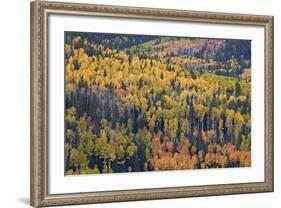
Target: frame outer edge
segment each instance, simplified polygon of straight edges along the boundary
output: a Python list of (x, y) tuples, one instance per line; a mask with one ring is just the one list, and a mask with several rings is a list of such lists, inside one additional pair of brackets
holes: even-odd
[[(261, 16), (241, 14), (229, 14), (210, 12), (184, 11), (176, 10), (142, 8), (124, 7), (105, 5), (101, 5), (38, 1), (36, 0), (30, 3), (30, 29), (31, 39), (30, 43), (31, 59), (30, 104), (31, 102), (30, 111), (30, 134), (31, 138), (30, 143), (30, 159), (31, 163), (30, 168), (31, 173), (30, 178), (30, 204), (34, 207), (64, 205), (73, 205), (95, 203), (102, 203), (128, 201), (150, 200), (202, 196), (212, 196), (233, 194), (269, 192), (274, 190), (273, 171), (274, 171), (273, 156), (273, 136), (274, 138), (273, 125), (273, 103), (274, 99), (273, 94), (273, 42), (274, 38), (273, 31), (273, 16)], [(44, 154), (44, 133), (46, 133), (45, 124), (45, 110), (48, 108), (44, 104), (47, 95), (45, 91), (45, 84), (47, 77), (44, 67), (44, 45), (43, 41), (44, 19), (44, 11), (48, 9), (60, 10), (73, 12), (82, 10), (90, 12), (94, 11), (101, 14), (108, 13), (114, 16), (130, 15), (131, 18), (136, 17), (140, 18), (148, 16), (152, 19), (156, 19), (160, 18), (177, 20), (188, 20), (193, 21), (197, 19), (202, 22), (205, 19), (216, 22), (227, 23), (253, 25), (258, 25), (267, 28), (266, 33), (268, 35), (267, 56), (268, 58), (266, 66), (269, 75), (266, 80), (269, 92), (266, 97), (270, 98), (268, 116), (268, 123), (267, 152), (269, 155), (267, 162), (266, 181), (260, 184), (245, 184), (227, 185), (220, 188), (220, 186), (212, 186), (198, 189), (198, 187), (183, 188), (161, 189), (148, 192), (146, 190), (115, 193), (106, 193), (104, 195), (89, 193), (49, 195), (45, 192), (46, 184), (44, 172), (45, 167)], [(231, 17), (235, 18), (232, 21)]]
[(30, 205), (33, 207), (38, 207), (39, 202), (38, 195), (38, 185), (39, 187), (38, 178), (38, 168), (37, 164), (39, 159), (37, 153), (38, 143), (37, 139), (38, 135), (37, 128), (38, 130), (38, 122), (37, 117), (38, 113), (37, 106), (38, 101), (37, 94), (37, 89), (36, 85), (38, 77), (38, 64), (37, 57), (39, 56), (38, 49), (38, 36), (36, 22), (39, 18), (38, 9), (38, 2), (34, 1), (30, 3), (30, 62)]
[(265, 143), (266, 141), (265, 150), (265, 159), (266, 157), (265, 166), (265, 182), (267, 186), (266, 191), (270, 192), (274, 192), (274, 17), (270, 16), (265, 26), (265, 47), (266, 45), (265, 52), (266, 50), (265, 59), (265, 104)]

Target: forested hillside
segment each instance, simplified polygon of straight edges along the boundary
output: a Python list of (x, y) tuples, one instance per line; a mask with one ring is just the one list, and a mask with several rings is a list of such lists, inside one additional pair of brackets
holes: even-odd
[(148, 171), (238, 167), (247, 167), (251, 165), (251, 49), (251, 42), (246, 40), (226, 40), (125, 35), (65, 32), (65, 171), (67, 175)]

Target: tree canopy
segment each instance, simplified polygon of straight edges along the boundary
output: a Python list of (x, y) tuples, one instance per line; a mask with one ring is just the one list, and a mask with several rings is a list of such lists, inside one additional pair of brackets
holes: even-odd
[(152, 36), (112, 35), (85, 33), (66, 33), (65, 44), (65, 105), (66, 109), (65, 120), (66, 125), (65, 136), (65, 168), (66, 174), (95, 174), (102, 173), (164, 170), (239, 167), (247, 167), (251, 165), (251, 81), (249, 73), (250, 67), (250, 41), (244, 41), (165, 37)]

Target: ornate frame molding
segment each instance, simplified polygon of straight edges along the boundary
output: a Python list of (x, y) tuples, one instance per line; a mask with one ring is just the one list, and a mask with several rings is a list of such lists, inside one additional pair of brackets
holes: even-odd
[[(273, 31), (274, 23), (272, 16), (266, 16), (242, 14), (233, 14), (209, 12), (176, 10), (113, 6), (55, 2), (33, 1), (31, 5), (31, 101), (31, 188), (31, 205), (35, 207), (62, 205), (73, 205), (93, 203), (99, 203), (129, 201), (161, 199), (203, 196), (266, 192), (272, 192), (274, 182), (273, 178), (274, 174), (273, 167), (273, 116), (274, 110), (273, 101), (274, 97), (273, 82), (273, 38), (274, 36)], [(48, 194), (47, 154), (48, 146), (48, 79), (47, 46), (48, 39), (47, 34), (47, 20), (48, 14), (58, 14), (100, 16), (131, 18), (138, 18), (154, 20), (186, 21), (193, 22), (212, 23), (254, 25), (265, 27), (265, 123), (265, 178), (264, 182), (254, 183), (233, 184), (181, 187), (149, 189), (117, 191), (98, 192), (67, 194)]]

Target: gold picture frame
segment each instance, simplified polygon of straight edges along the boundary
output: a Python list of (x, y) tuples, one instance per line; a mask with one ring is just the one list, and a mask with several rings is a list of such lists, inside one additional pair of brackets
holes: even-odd
[[(266, 16), (242, 14), (235, 14), (208, 12), (190, 11), (164, 9), (140, 8), (100, 5), (53, 2), (35, 1), (31, 3), (31, 109), (31, 197), (31, 203), (32, 207), (67, 205), (129, 201), (163, 199), (189, 197), (233, 194), (267, 192), (272, 192), (274, 188), (273, 153), (273, 97), (273, 36), (274, 18), (271, 16)], [(265, 94), (264, 125), (265, 129), (264, 136), (265, 152), (264, 171), (264, 182), (245, 183), (237, 184), (212, 185), (181, 187), (147, 189), (137, 190), (111, 191), (67, 194), (48, 194), (48, 161), (47, 157), (48, 147), (48, 64), (47, 60), (48, 52), (47, 48), (48, 40), (48, 26), (47, 17), (51, 14), (58, 14), (96, 16), (148, 19), (152, 21), (157, 20), (187, 21), (188, 22), (232, 24), (255, 26), (262, 26), (266, 30), (264, 35), (265, 57), (264, 73), (265, 77)]]

